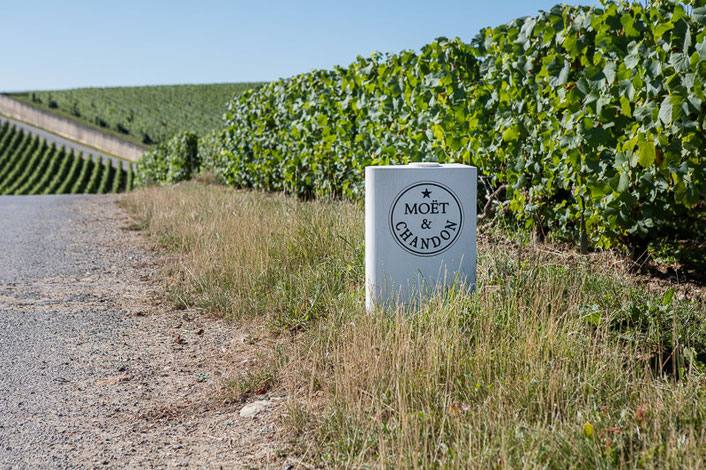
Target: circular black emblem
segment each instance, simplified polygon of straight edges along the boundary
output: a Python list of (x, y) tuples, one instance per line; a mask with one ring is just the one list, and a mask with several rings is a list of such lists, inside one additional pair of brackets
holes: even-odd
[(451, 247), (458, 238), (463, 225), (463, 211), (459, 200), (450, 189), (437, 182), (420, 182), (405, 188), (395, 199), (390, 210), (389, 221), (390, 229), (394, 238), (401, 247), (410, 253), (420, 256), (432, 256), (440, 253)]

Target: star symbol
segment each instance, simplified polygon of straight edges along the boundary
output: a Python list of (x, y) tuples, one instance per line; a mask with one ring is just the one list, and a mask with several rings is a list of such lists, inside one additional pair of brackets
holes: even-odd
[(423, 190), (425, 191), (422, 191), (423, 198), (429, 198), (431, 193), (432, 192), (427, 189)]

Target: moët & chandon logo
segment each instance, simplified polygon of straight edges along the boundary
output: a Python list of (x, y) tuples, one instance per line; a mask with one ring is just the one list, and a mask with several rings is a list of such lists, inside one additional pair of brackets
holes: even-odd
[(390, 210), (389, 223), (392, 234), (399, 245), (408, 252), (418, 256), (431, 256), (439, 254), (451, 247), (458, 238), (463, 226), (463, 211), (459, 200), (450, 189), (437, 182), (418, 182), (404, 189), (395, 199)]

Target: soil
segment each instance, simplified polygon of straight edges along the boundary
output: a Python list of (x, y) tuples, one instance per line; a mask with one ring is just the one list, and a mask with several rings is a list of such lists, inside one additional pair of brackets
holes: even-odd
[[(36, 208), (35, 212), (23, 211), (22, 217), (38, 217), (33, 229), (5, 237), (4, 268), (0, 267), (0, 432), (0, 468), (296, 468), (298, 464), (284, 454), (286, 436), (281, 423), (288, 411), (287, 398), (267, 395), (249, 397), (248, 401), (264, 401), (266, 409), (252, 418), (240, 417), (239, 410), (248, 403), (229, 400), (228, 381), (254, 366), (259, 352), (267, 345), (251, 342), (252, 333), (233, 323), (207, 317), (199, 312), (171, 309), (163, 296), (158, 274), (166, 256), (150, 250), (139, 233), (129, 230), (131, 220), (116, 205), (116, 196), (93, 197), (16, 199), (9, 202)], [(8, 200), (0, 198), (0, 215)]]
[(706, 299), (706, 284), (703, 280), (703, 273), (697, 272), (693, 266), (688, 266), (677, 262), (670, 265), (660, 264), (651, 260), (643, 261), (639, 265), (627, 256), (614, 251), (607, 251), (596, 250), (585, 255), (581, 255), (575, 245), (563, 243), (551, 243), (547, 241), (524, 246), (496, 234), (491, 235), (483, 232), (482, 226), (478, 234), (478, 240), (479, 250), (484, 245), (491, 244), (521, 254), (539, 252), (562, 259), (565, 263), (576, 264), (589, 263), (597, 269), (607, 270), (625, 277), (644, 287), (657, 295), (663, 295), (668, 289), (674, 289), (676, 299), (705, 303)]

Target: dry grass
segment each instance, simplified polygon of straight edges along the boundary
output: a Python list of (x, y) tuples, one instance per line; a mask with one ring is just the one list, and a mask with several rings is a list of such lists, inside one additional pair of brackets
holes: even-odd
[(138, 225), (149, 226), (149, 230), (161, 245), (180, 256), (166, 277), (171, 294), (177, 304), (199, 307), (223, 317), (264, 316), (283, 329), (298, 329), (328, 310), (340, 286), (340, 278), (350, 271), (350, 280), (358, 280), (363, 250), (351, 252), (348, 240), (362, 237), (362, 219), (358, 210), (346, 203), (303, 203), (291, 198), (226, 190), (222, 186), (186, 184), (170, 188), (143, 190), (127, 197), (124, 203), (141, 218)]
[(123, 199), (155, 239), (175, 253), (175, 262), (165, 278), (175, 302), (241, 321), (266, 319), (272, 330), (288, 338), (285, 351), (274, 356), (262, 374), (295, 396), (290, 421), (304, 459), (323, 466), (359, 468), (532, 468), (643, 467), (698, 468), (706, 466), (706, 392), (702, 368), (696, 356), (704, 352), (706, 310), (702, 303), (649, 293), (629, 279), (605, 253), (588, 258), (569, 256), (539, 247), (522, 249), (487, 243), (479, 245), (478, 288), (472, 293), (459, 289), (434, 299), (415, 314), (366, 314), (363, 302), (363, 217), (361, 208), (342, 202), (303, 203), (290, 198), (187, 183), (176, 187), (141, 190)]

